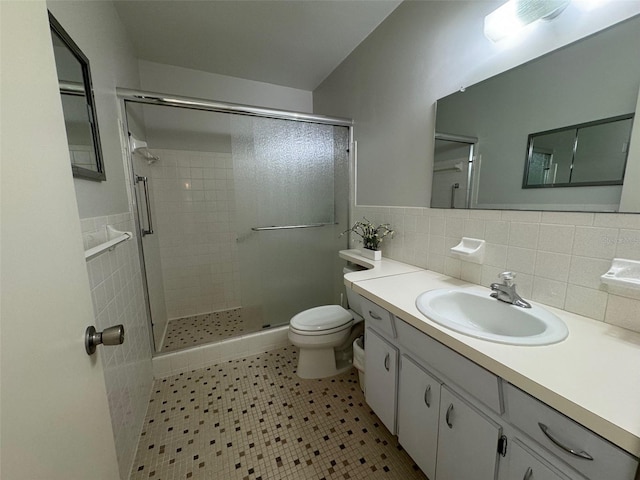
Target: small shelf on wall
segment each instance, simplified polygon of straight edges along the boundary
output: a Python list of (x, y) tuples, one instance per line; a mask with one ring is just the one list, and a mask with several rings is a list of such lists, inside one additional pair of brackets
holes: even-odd
[(103, 236), (106, 240), (94, 247), (85, 250), (85, 259), (88, 261), (107, 251), (111, 251), (115, 249), (117, 245), (133, 237), (131, 232), (117, 230), (109, 225), (105, 225), (105, 233)]
[(482, 264), (484, 260), (485, 246), (485, 240), (466, 237), (463, 237), (461, 242), (457, 245), (449, 250), (453, 256), (472, 263)]
[(602, 282), (609, 285), (620, 287), (630, 288), (640, 290), (640, 261), (617, 258), (613, 258), (611, 269), (600, 277)]

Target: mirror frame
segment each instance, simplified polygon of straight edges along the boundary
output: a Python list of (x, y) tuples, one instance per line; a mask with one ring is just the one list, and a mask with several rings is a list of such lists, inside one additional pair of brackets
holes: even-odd
[(93, 92), (89, 60), (83, 53), (78, 46), (55, 18), (49, 10), (48, 13), (51, 33), (58, 36), (78, 61), (82, 69), (83, 81), (83, 85), (70, 85), (69, 82), (62, 82), (59, 80), (60, 95), (67, 94), (84, 96), (87, 107), (92, 136), (93, 150), (95, 155), (96, 167), (96, 171), (86, 168), (80, 167), (71, 163), (72, 172), (74, 177), (95, 181), (105, 181), (106, 177), (102, 152)]

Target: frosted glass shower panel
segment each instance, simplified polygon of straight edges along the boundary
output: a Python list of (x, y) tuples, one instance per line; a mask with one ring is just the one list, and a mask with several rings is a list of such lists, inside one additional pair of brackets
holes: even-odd
[(234, 155), (234, 169), (241, 174), (243, 186), (253, 192), (255, 219), (254, 227), (333, 223), (335, 219), (334, 194), (334, 155), (333, 126), (273, 119), (245, 117), (240, 117), (232, 119), (232, 131), (237, 133), (232, 141), (234, 152), (241, 156)]
[[(338, 262), (337, 251), (345, 247), (345, 240), (338, 237), (348, 221), (348, 128), (265, 118), (238, 117), (232, 119), (232, 151), (236, 205), (238, 258), (240, 263), (240, 284), (243, 312), (261, 327), (286, 324), (293, 315), (308, 308), (329, 303), (337, 303), (335, 283), (341, 279), (341, 273), (334, 268)], [(293, 228), (277, 229), (263, 229), (271, 226)]]

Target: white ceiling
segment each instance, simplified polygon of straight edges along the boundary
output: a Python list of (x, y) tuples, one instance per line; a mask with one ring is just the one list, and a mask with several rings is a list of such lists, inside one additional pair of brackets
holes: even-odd
[(123, 0), (116, 0), (115, 5), (140, 59), (312, 91), (400, 4), (400, 0)]

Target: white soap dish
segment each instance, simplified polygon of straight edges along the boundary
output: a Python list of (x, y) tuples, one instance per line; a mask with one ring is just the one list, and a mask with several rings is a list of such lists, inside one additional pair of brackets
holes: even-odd
[(461, 242), (456, 246), (450, 249), (451, 253), (463, 260), (474, 263), (482, 264), (484, 259), (485, 245), (486, 242), (484, 240), (466, 237), (463, 237)]
[(601, 276), (601, 281), (606, 284), (636, 289), (640, 289), (640, 261), (631, 260), (618, 258), (614, 258), (610, 270)]

